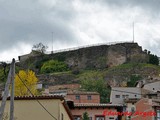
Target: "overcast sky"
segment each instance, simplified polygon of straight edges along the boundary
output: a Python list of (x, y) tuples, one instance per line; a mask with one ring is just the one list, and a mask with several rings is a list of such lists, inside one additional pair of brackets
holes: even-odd
[(160, 56), (160, 0), (0, 0), (0, 61), (11, 61), (13, 58), (18, 59), (18, 56), (21, 55), (30, 53), (33, 45), (41, 42), (49, 47), (47, 51), (52, 51), (52, 31), (53, 33), (53, 50), (62, 49), (92, 44), (113, 42), (120, 41), (132, 41), (132, 35), (133, 21), (135, 25), (135, 41), (144, 49), (150, 50), (154, 54)]

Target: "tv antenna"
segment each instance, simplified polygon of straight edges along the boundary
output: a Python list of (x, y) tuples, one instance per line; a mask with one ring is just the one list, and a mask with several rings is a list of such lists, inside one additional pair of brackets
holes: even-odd
[(135, 40), (134, 35), (134, 21), (133, 23), (133, 41), (132, 41), (134, 44), (134, 38)]
[(51, 53), (53, 54), (53, 31), (52, 34), (52, 49)]

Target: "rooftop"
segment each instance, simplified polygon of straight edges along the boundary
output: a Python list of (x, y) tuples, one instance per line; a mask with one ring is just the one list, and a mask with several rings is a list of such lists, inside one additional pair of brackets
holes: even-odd
[(124, 103), (135, 103), (139, 100), (141, 99), (135, 98), (127, 98), (123, 100), (126, 102)]
[(77, 94), (82, 95), (99, 95), (99, 93), (98, 92), (94, 92), (82, 91), (69, 91), (68, 90), (67, 95), (73, 95)]
[(123, 105), (121, 104), (108, 104), (94, 103), (76, 103), (75, 102), (74, 107), (78, 108), (87, 107), (97, 107), (95, 108), (100, 107), (104, 107), (102, 108), (107, 107), (123, 107)]
[[(39, 99), (37, 100), (42, 99), (57, 99), (64, 100), (64, 97), (59, 95), (54, 95), (50, 96), (15, 96), (14, 99), (17, 100), (36, 100)], [(7, 100), (10, 100), (10, 97), (8, 97)], [(2, 100), (2, 97), (0, 97), (0, 100)]]

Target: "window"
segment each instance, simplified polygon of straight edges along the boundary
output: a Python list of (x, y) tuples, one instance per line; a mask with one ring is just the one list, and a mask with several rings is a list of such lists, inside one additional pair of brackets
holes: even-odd
[(129, 95), (126, 95), (126, 98), (129, 98)]
[(131, 107), (131, 112), (135, 112), (135, 107)]
[(74, 96), (76, 97), (76, 100), (80, 100), (80, 96), (78, 95)]
[(122, 98), (128, 98), (130, 96), (126, 94), (127, 95), (122, 95)]
[(90, 100), (92, 99), (90, 94), (89, 96), (88, 94), (87, 99)]
[(114, 117), (109, 117), (109, 119), (114, 119)]
[(74, 120), (81, 120), (81, 116), (80, 116), (76, 115), (78, 116), (74, 116)]
[(96, 120), (105, 120), (105, 117), (103, 116), (96, 116)]
[(157, 110), (157, 120), (159, 120), (160, 118), (160, 110)]
[(115, 95), (115, 98), (120, 98), (120, 95)]
[(126, 98), (126, 95), (122, 95), (122, 98)]

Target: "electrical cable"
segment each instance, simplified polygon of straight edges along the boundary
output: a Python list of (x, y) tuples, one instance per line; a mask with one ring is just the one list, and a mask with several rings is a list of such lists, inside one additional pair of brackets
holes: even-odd
[[(42, 104), (39, 100), (35, 98), (35, 99), (39, 104), (50, 116), (56, 120), (58, 120), (45, 108), (44, 104), (43, 106)], [(33, 97), (34, 95), (28, 87), (21, 78), (18, 74), (16, 74), (24, 85), (30, 93)]]

